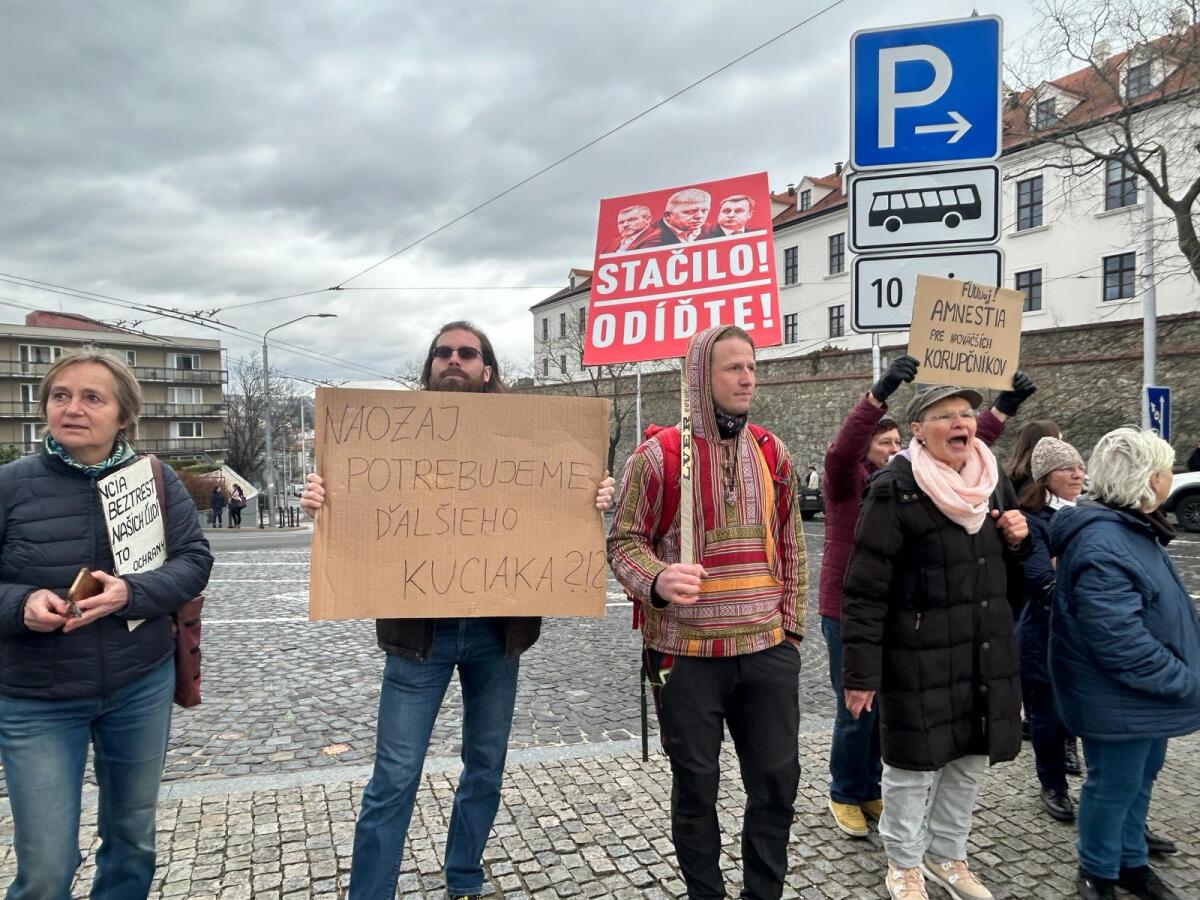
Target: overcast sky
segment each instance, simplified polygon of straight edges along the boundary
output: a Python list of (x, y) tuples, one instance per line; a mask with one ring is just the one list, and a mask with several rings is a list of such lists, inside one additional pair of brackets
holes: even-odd
[[(299, 322), (271, 337), (388, 373), (422, 352), (439, 323), (469, 317), (490, 333), (502, 356), (526, 361), (532, 352), (531, 305), (564, 285), (571, 266), (591, 267), (599, 198), (766, 170), (776, 191), (847, 158), (848, 38), (858, 28), (970, 15), (974, 2), (850, 0), (415, 248), (349, 283), (354, 287), (407, 289), (342, 291), (238, 308), (238, 304), (337, 284), (826, 6), (831, 0), (577, 2), (403, 2), (376, 0), (313, 3), (151, 2), (42, 3), (9, 5), (0, 37), (0, 271), (146, 304), (190, 310), (219, 309), (217, 321), (255, 334), (305, 312), (333, 312), (340, 318)], [(0, 301), (140, 321), (147, 331), (220, 337), (232, 358), (248, 354), (257, 340), (1, 283)], [(333, 361), (311, 360), (279, 346), (271, 359), (287, 372), (336, 381), (371, 376)], [(1004, 17), (1006, 45), (1018, 43), (1033, 19), (1032, 3), (1008, 0), (978, 9)], [(0, 304), (2, 321), (23, 322), (26, 309)]]

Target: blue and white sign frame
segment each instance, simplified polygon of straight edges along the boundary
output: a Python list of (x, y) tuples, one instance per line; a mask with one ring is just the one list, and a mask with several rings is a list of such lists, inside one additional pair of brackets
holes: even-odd
[(949, 162), (987, 162), (997, 159), (1002, 149), (1002, 65), (1003, 29), (999, 16), (978, 16), (970, 18), (858, 31), (851, 37), (851, 163), (857, 171), (886, 168), (901, 168)]

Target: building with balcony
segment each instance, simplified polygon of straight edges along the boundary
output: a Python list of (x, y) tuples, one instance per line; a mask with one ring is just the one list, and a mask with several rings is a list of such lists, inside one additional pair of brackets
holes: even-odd
[(219, 459), (227, 448), (225, 385), (227, 381), (220, 341), (188, 337), (147, 335), (115, 328), (80, 315), (40, 311), (27, 314), (24, 326), (0, 324), (0, 445), (12, 445), (29, 454), (40, 446), (43, 422), (38, 395), (40, 379), (62, 354), (89, 344), (107, 350), (129, 364), (141, 386), (144, 398), (136, 449), (166, 457), (191, 457)]

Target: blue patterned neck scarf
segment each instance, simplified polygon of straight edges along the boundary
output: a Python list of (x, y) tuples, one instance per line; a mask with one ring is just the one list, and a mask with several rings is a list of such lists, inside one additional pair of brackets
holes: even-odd
[(44, 446), (48, 453), (59, 458), (68, 465), (91, 477), (99, 477), (111, 468), (125, 462), (136, 455), (132, 447), (123, 436), (119, 436), (114, 445), (113, 451), (110, 456), (98, 464), (92, 465), (85, 465), (79, 462), (48, 433), (44, 439)]

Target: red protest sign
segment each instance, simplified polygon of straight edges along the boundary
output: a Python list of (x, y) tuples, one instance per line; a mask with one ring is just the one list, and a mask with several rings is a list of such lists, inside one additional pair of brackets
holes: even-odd
[(584, 364), (593, 365), (683, 357), (689, 338), (696, 332), (720, 324), (736, 324), (749, 332), (759, 348), (781, 343), (781, 325), (775, 276), (769, 188), (766, 172), (751, 175), (602, 200), (590, 296)]

